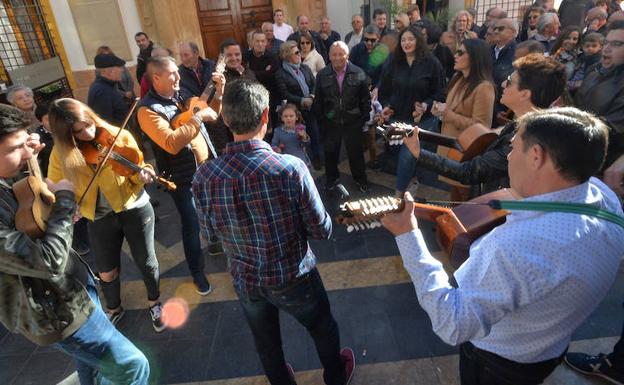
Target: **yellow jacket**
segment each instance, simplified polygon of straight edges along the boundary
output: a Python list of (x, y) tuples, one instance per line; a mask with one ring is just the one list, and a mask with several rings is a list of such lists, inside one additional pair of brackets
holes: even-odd
[[(112, 169), (108, 161), (87, 193), (79, 208), (82, 216), (90, 220), (94, 220), (98, 190), (99, 188), (113, 210), (117, 213), (124, 211), (139, 197), (143, 189), (144, 184), (137, 173), (129, 177), (118, 176)], [(88, 165), (81, 168), (73, 175), (65, 175), (62, 163), (62, 155), (56, 145), (51, 152), (48, 170), (48, 177), (55, 183), (65, 178), (73, 182), (76, 190), (76, 202), (80, 201), (95, 171), (93, 167)], [(116, 143), (138, 149), (137, 143), (128, 131), (123, 130)], [(140, 166), (152, 167), (148, 163)]]

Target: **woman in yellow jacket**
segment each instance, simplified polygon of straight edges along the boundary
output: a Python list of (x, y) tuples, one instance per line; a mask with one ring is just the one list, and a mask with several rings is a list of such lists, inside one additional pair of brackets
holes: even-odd
[[(161, 319), (162, 306), (159, 300), (159, 266), (154, 247), (154, 228), (155, 216), (147, 193), (144, 189), (144, 184), (152, 181), (155, 175), (150, 165), (141, 163), (142, 170), (129, 177), (117, 175), (113, 170), (109, 162), (105, 165), (89, 190), (85, 190), (95, 171), (95, 165), (88, 164), (78, 146), (83, 143), (93, 141), (101, 130), (107, 130), (112, 136), (116, 135), (119, 129), (107, 123), (85, 104), (70, 98), (55, 100), (50, 106), (49, 119), (55, 145), (51, 154), (48, 175), (51, 180), (56, 181), (66, 178), (74, 183), (76, 190), (76, 199), (80, 204), (80, 214), (89, 220), (88, 226), (89, 240), (94, 253), (97, 267), (101, 281), (101, 286), (108, 310), (109, 318), (115, 325), (124, 314), (120, 294), (120, 255), (124, 237), (128, 242), (134, 261), (142, 275), (146, 287), (152, 324), (157, 333), (166, 328)], [(128, 131), (123, 130), (115, 143), (139, 150), (136, 142)]]

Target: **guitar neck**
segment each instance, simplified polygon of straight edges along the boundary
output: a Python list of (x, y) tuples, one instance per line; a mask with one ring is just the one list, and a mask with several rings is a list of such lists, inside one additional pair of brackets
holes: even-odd
[(42, 175), (39, 164), (36, 158), (37, 157), (31, 157), (31, 158), (27, 160), (27, 164), (29, 171), (30, 175), (35, 177), (38, 179), (42, 179)]
[(458, 144), (456, 138), (437, 133), (422, 129), (419, 129), (419, 138), (426, 141), (432, 142), (436, 144), (451, 148), (457, 148)]

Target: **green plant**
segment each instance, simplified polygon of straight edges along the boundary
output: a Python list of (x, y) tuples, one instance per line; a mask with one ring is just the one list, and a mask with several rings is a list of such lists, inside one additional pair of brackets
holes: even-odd
[(438, 9), (435, 13), (433, 12), (428, 12), (426, 15), (427, 18), (433, 22), (439, 24), (445, 31), (447, 27), (449, 22), (450, 17), (449, 8), (447, 7), (446, 7)]
[(398, 4), (396, 0), (381, 0), (379, 2), (383, 9), (385, 9), (388, 14), (388, 24), (389, 26), (395, 15), (399, 13), (407, 11), (407, 7), (402, 5)]
[(63, 85), (59, 82), (55, 82), (55, 83), (50, 84), (39, 89), (37, 91), (44, 94), (52, 94), (57, 92), (63, 89)]

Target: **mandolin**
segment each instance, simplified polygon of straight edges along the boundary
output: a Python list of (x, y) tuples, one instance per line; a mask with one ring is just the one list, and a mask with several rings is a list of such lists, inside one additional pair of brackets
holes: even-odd
[(43, 181), (41, 172), (36, 157), (31, 157), (27, 162), (30, 175), (14, 183), (12, 188), (18, 204), (18, 208), (15, 217), (15, 226), (17, 230), (26, 234), (32, 239), (37, 239), (44, 236), (47, 226), (47, 218), (48, 218), (55, 200), (55, 196), (48, 188), (47, 184)]
[[(429, 204), (415, 203), (414, 215), (418, 218), (436, 223), (436, 235), (438, 243), (444, 252), (448, 255), (451, 265), (456, 269), (468, 258), (470, 246), (475, 240), (505, 222), (508, 211), (491, 207), (490, 203), (502, 200), (516, 200), (510, 189), (502, 189), (478, 197), (472, 200), (458, 205), (452, 208)], [(340, 213), (335, 220), (342, 225), (346, 225), (349, 232), (376, 228), (381, 226), (380, 220), (383, 215), (402, 211), (404, 207), (403, 199), (387, 196), (374, 198), (346, 202), (340, 206)]]
[[(484, 152), (492, 142), (494, 142), (498, 136), (496, 132), (480, 124), (474, 124), (463, 130), (457, 138), (429, 131), (419, 128), (418, 133), (420, 139), (440, 145), (449, 148), (447, 158), (460, 162), (467, 161)], [(406, 123), (396, 122), (388, 125), (378, 126), (377, 130), (390, 145), (401, 145), (403, 142), (403, 138), (413, 135), (415, 128), (411, 125)]]

